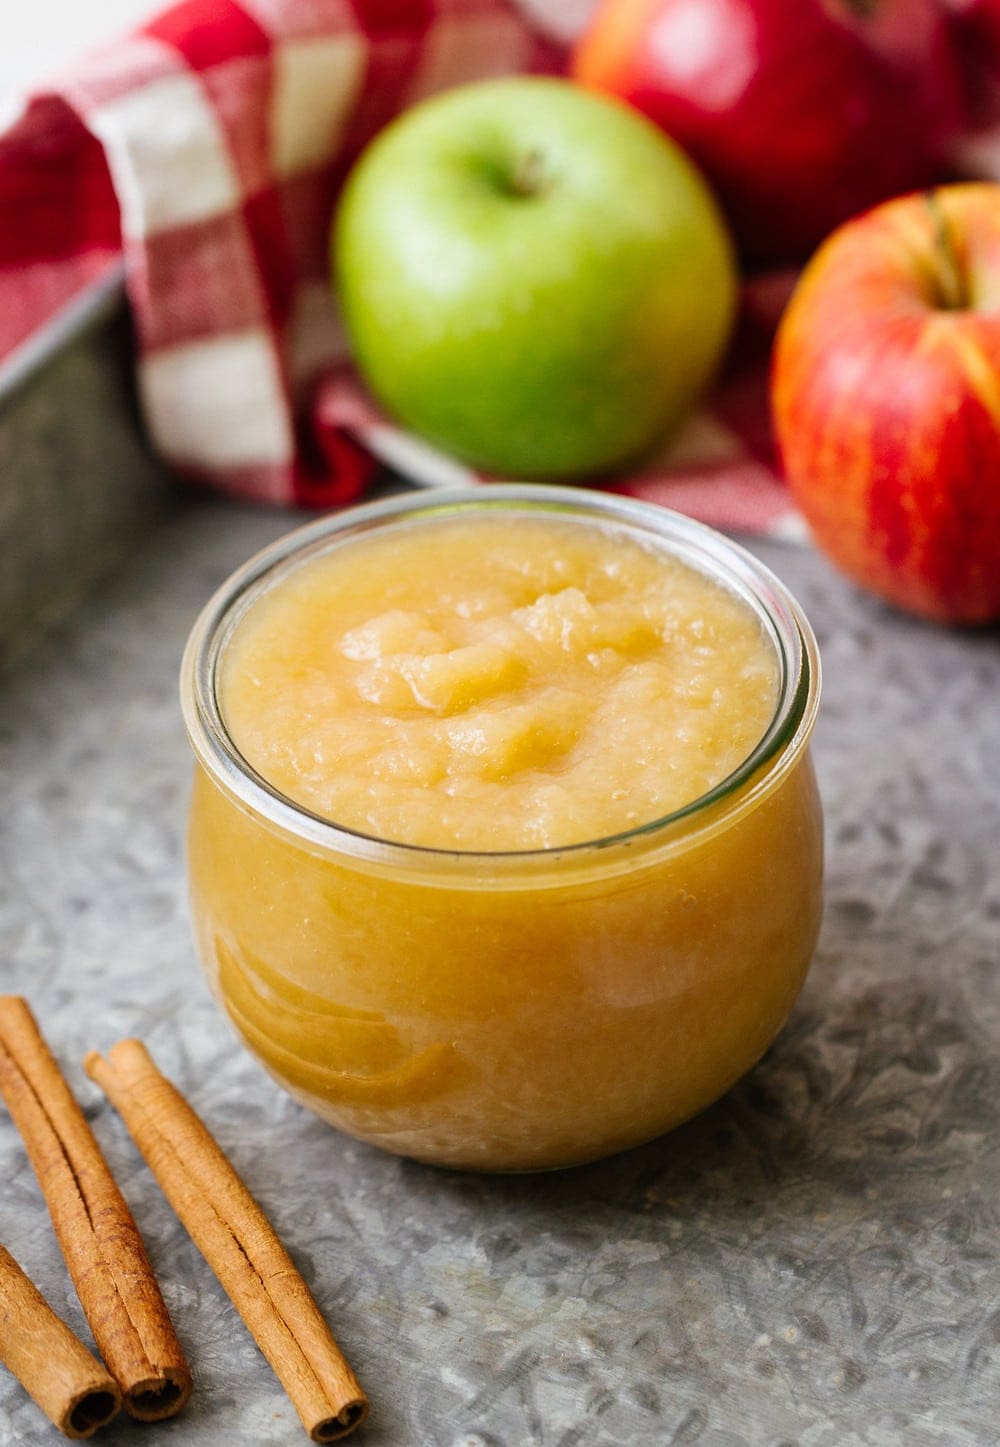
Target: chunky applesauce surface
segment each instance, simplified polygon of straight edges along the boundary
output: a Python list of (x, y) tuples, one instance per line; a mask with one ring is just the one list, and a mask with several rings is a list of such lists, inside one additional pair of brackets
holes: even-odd
[(468, 516), (440, 515), (348, 539), (279, 577), (243, 615), (225, 651), (220, 683), (221, 710), (236, 745), (254, 769), (294, 802), (347, 828), (396, 842), (467, 851), (534, 850), (605, 838), (653, 821), (706, 793), (741, 763), (761, 738), (775, 710), (778, 672), (775, 652), (752, 609), (725, 588), (661, 550), (605, 523), (490, 509)]

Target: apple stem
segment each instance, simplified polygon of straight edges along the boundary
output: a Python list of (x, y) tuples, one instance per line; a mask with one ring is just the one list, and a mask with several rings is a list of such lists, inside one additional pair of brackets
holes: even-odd
[(934, 242), (936, 265), (935, 279), (938, 287), (938, 304), (946, 310), (960, 310), (969, 306), (970, 300), (963, 270), (944, 208), (937, 193), (929, 190), (924, 196), (934, 225)]
[(545, 163), (542, 152), (533, 148), (520, 156), (515, 166), (510, 184), (513, 194), (526, 197), (537, 195), (543, 188), (542, 184), (544, 179)]

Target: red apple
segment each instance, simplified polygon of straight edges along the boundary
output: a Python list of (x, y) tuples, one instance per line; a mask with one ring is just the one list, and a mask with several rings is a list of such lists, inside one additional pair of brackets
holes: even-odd
[(855, 580), (907, 610), (937, 620), (974, 623), (1000, 618), (1000, 186), (984, 183), (950, 186), (888, 202), (839, 229), (823, 246), (805, 270), (778, 329), (771, 393), (778, 445), (791, 487), (819, 546)]
[(942, 0), (946, 11), (951, 11), (950, 30), (968, 115), (968, 127), (973, 131), (996, 127), (1000, 122), (1000, 0)]
[(574, 53), (572, 69), (579, 82), (620, 95), (650, 116), (696, 160), (717, 190), (747, 259), (772, 262), (803, 257), (837, 224), (876, 201), (935, 180), (947, 147), (963, 118), (948, 17), (939, 0), (605, 0)]

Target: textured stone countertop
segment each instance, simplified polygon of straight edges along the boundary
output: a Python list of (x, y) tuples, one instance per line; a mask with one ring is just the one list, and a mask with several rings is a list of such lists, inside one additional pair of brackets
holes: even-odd
[[(674, 1135), (606, 1163), (551, 1176), (491, 1179), (445, 1173), (398, 1160), (341, 1137), (293, 1105), (234, 1042), (199, 976), (185, 921), (181, 838), (190, 764), (174, 693), (181, 645), (198, 606), (231, 567), (290, 524), (287, 517), (216, 503), (188, 503), (169, 519), (119, 576), (0, 682), (0, 956), (3, 987), (29, 995), (92, 1120), (141, 1225), (197, 1376), (198, 1392), (185, 1416), (158, 1428), (116, 1423), (100, 1441), (177, 1447), (304, 1442), (288, 1403), (112, 1114), (78, 1068), (85, 1049), (138, 1033), (203, 1113), (286, 1238), (374, 1402), (364, 1447), (613, 1447), (629, 1443), (848, 1447), (852, 1444), (995, 1444), (1000, 1430), (1000, 637), (943, 632), (891, 614), (855, 593), (807, 550), (760, 548), (805, 604), (821, 638), (827, 685), (816, 750), (829, 827), (828, 912), (812, 975), (788, 1026), (764, 1062), (723, 1101)], [(0, 1114), (0, 1236), (72, 1325), (86, 1332), (18, 1138)], [(57, 1441), (12, 1379), (0, 1372), (0, 1445)]]

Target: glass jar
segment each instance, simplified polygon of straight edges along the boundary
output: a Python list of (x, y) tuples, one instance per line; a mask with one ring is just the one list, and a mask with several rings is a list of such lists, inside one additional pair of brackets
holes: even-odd
[[(232, 575), (205, 608), (191, 635), (181, 673), (184, 713), (197, 761), (190, 822), (189, 865), (193, 925), (208, 981), (242, 1041), (293, 1096), (344, 1131), (404, 1155), (452, 1167), (512, 1171), (566, 1166), (621, 1150), (667, 1131), (715, 1100), (757, 1061), (776, 1035), (796, 998), (814, 950), (821, 914), (822, 820), (808, 745), (819, 705), (819, 665), (814, 636), (799, 606), (777, 579), (747, 552), (715, 532), (665, 509), (569, 488), (505, 485), (407, 495), (324, 518), (273, 544)], [(710, 576), (753, 609), (775, 651), (779, 681), (775, 715), (754, 751), (717, 787), (668, 816), (614, 837), (559, 849), (497, 853), (452, 852), (379, 840), (339, 827), (282, 796), (242, 758), (227, 730), (218, 696), (219, 663), (245, 609), (298, 565), (345, 538), (437, 514), (514, 508), (553, 512), (622, 529)]]

